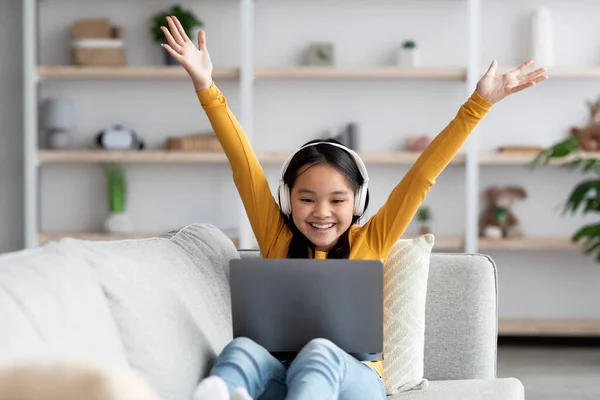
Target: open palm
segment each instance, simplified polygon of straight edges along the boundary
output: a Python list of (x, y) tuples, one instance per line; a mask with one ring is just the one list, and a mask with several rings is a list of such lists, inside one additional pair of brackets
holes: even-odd
[(213, 66), (206, 46), (205, 31), (199, 31), (198, 36), (198, 49), (189, 38), (178, 19), (175, 17), (166, 17), (170, 29), (163, 26), (161, 28), (167, 40), (168, 44), (162, 45), (184, 68), (190, 76), (197, 91), (204, 90), (212, 85), (212, 74)]
[(539, 75), (547, 70), (544, 68), (539, 68), (528, 74), (522, 75), (524, 70), (533, 64), (533, 60), (526, 61), (514, 70), (500, 76), (496, 76), (497, 65), (497, 61), (494, 60), (485, 74), (478, 83), (476, 89), (481, 96), (488, 101), (493, 104), (514, 93), (521, 91), (547, 79), (547, 76)]

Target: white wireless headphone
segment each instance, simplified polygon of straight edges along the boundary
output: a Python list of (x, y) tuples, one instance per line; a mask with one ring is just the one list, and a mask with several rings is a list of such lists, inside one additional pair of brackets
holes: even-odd
[(308, 147), (320, 144), (335, 146), (344, 150), (350, 154), (355, 162), (363, 178), (363, 183), (358, 189), (355, 194), (354, 213), (355, 216), (362, 216), (364, 211), (369, 180), (366, 167), (364, 163), (357, 153), (350, 149), (340, 144), (329, 142), (316, 142), (304, 146), (298, 149), (285, 160), (281, 170), (278, 193), (281, 212), (289, 216), (291, 213), (291, 196), (289, 187), (284, 181), (284, 176), (291, 160), (298, 151)]

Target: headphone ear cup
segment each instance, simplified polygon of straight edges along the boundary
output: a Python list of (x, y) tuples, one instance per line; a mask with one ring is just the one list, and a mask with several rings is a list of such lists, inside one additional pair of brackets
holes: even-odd
[(288, 186), (285, 183), (281, 182), (279, 188), (280, 208), (282, 212), (286, 215), (290, 215), (291, 213), (291, 208), (290, 195)]
[(368, 184), (367, 186), (366, 184), (361, 186), (359, 190), (360, 196), (357, 209), (356, 210), (356, 215), (362, 217), (365, 212), (367, 198), (368, 190)]
[(364, 208), (363, 190), (363, 186), (362, 186), (358, 188), (358, 189), (355, 196), (354, 215), (356, 216), (360, 216), (363, 214)]

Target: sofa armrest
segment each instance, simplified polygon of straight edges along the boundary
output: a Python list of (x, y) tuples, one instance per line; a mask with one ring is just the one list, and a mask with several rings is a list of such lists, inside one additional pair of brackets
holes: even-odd
[(497, 343), (497, 273), (495, 264), (490, 257), (484, 255), (432, 253), (426, 302), (426, 320), (424, 372), (427, 379), (434, 380), (487, 379), (496, 377)]

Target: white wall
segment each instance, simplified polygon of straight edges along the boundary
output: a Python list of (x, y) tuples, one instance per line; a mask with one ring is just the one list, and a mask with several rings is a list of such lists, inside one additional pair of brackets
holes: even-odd
[[(339, 66), (392, 65), (396, 48), (404, 39), (413, 38), (420, 44), (424, 66), (465, 66), (467, 53), (466, 2), (461, 0), (395, 1), (321, 1), (263, 0), (256, 2), (256, 66), (295, 66), (308, 41), (326, 40), (334, 42)], [(354, 121), (359, 123), (361, 150), (378, 151), (399, 147), (407, 136), (418, 133), (436, 134), (447, 124), (467, 95), (463, 82), (412, 81), (351, 81), (260, 81), (256, 83), (255, 150), (291, 150), (309, 139), (315, 138), (331, 125)], [(79, 115), (76, 144), (87, 147), (97, 131), (114, 123), (122, 123), (142, 133), (151, 147), (161, 146), (166, 136), (209, 130), (209, 125), (188, 81), (45, 82), (41, 91), (42, 98), (63, 95), (75, 98)], [(128, 166), (130, 190), (129, 206), (139, 230), (160, 231), (194, 221), (211, 222), (223, 228), (235, 227), (239, 215), (231, 210), (239, 203), (227, 166)], [(517, 253), (500, 252), (491, 254), (499, 263), (501, 286), (500, 312), (502, 316), (566, 316), (600, 315), (585, 304), (600, 299), (590, 291), (600, 279), (600, 266), (575, 252)], [(527, 23), (530, 9), (543, 3), (553, 8), (557, 35), (556, 64), (575, 66), (597, 65), (600, 61), (598, 27), (593, 16), (600, 12), (600, 3), (593, 0), (516, 1), (483, 0), (482, 67), (486, 67), (493, 57), (503, 66), (513, 66), (527, 58)], [(569, 126), (586, 124), (588, 116), (584, 101), (600, 95), (600, 81), (555, 79), (496, 105), (477, 130), (483, 150), (506, 144), (549, 144), (564, 136)], [(0, 193), (0, 251), (18, 247), (21, 243), (21, 140), (20, 50), (9, 37), (11, 31), (20, 29), (19, 1), (0, 2), (1, 17), (0, 98), (0, 174), (3, 189)], [(128, 62), (135, 65), (160, 64), (161, 52), (147, 33), (149, 16), (171, 3), (164, 1), (89, 1), (45, 0), (41, 5), (42, 64), (65, 64), (68, 58), (68, 28), (76, 18), (106, 16), (125, 27)], [(44, 166), (41, 175), (42, 230), (99, 230), (106, 211), (102, 173), (98, 166)], [(555, 209), (579, 176), (555, 168), (529, 172), (521, 167), (484, 167), (481, 172), (481, 185), (516, 183), (526, 187), (531, 197), (514, 207), (528, 235), (570, 235), (585, 219), (561, 217)], [(239, 65), (239, 12), (236, 1), (206, 0), (190, 3), (206, 23), (209, 49), (216, 68)], [(464, 232), (464, 166), (450, 166), (440, 177), (427, 199), (435, 212), (434, 231), (439, 234)], [(373, 182), (371, 212), (376, 210), (407, 169), (399, 166), (369, 166)], [(239, 111), (239, 93), (236, 82), (217, 82), (225, 93), (235, 114)], [(265, 168), (274, 189), (279, 165)]]

